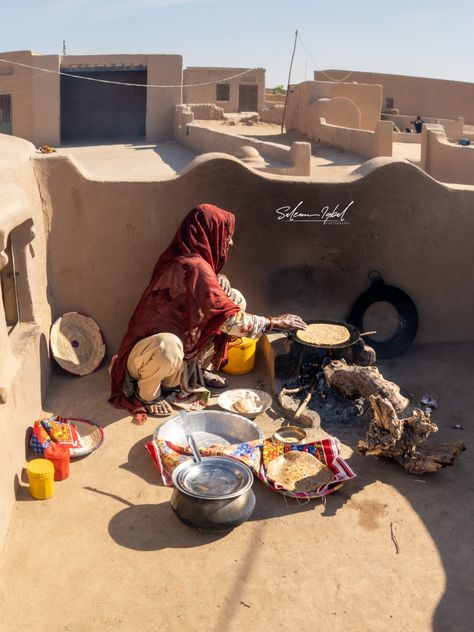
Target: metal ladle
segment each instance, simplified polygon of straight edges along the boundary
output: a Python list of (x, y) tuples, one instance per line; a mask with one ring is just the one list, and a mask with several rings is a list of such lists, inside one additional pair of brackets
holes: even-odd
[(195, 462), (199, 463), (203, 461), (198, 448), (191, 430), (190, 430), (186, 411), (182, 410), (179, 413), (181, 418), (181, 422), (185, 433), (188, 444), (191, 449)]
[[(185, 411), (180, 411), (180, 419), (186, 438), (194, 457), (193, 462), (189, 460), (184, 461), (174, 469), (173, 474), (174, 491), (170, 501), (173, 510), (182, 522), (206, 531), (221, 532), (228, 531), (248, 520), (254, 510), (256, 499), (251, 488), (253, 480), (252, 471), (244, 464), (227, 457), (213, 457), (207, 456), (202, 459), (190, 428), (189, 420)], [(202, 473), (201, 483), (205, 484), (208, 477), (212, 488), (212, 482), (229, 487), (220, 493), (217, 488), (211, 489), (211, 495), (203, 492), (198, 483)]]

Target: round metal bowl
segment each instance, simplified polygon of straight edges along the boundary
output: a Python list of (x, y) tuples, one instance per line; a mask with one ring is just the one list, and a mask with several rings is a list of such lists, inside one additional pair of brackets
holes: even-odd
[(172, 508), (180, 520), (186, 524), (207, 531), (222, 532), (235, 528), (250, 518), (255, 506), (255, 496), (251, 488), (253, 481), (253, 475), (250, 469), (244, 464), (232, 459), (223, 457), (203, 457), (202, 461), (198, 463), (190, 460), (179, 465), (173, 472), (172, 478), (175, 487), (171, 500)]
[(174, 486), (184, 493), (205, 500), (221, 500), (234, 498), (243, 494), (253, 485), (253, 475), (250, 469), (244, 464), (236, 460), (224, 457), (203, 457), (202, 462), (188, 461), (182, 463), (173, 471), (172, 478)]
[[(244, 417), (235, 413), (216, 411), (196, 411), (187, 414), (188, 424), (199, 449), (217, 445), (229, 445), (264, 439), (263, 433), (255, 423)], [(179, 413), (155, 430), (153, 438), (168, 441), (178, 446), (186, 447), (188, 444)]]
[(226, 532), (242, 524), (250, 518), (255, 507), (256, 499), (251, 488), (242, 494), (234, 498), (220, 500), (216, 499), (205, 500), (191, 496), (182, 492), (178, 488), (174, 488), (171, 500), (172, 509), (180, 520), (188, 526), (211, 532)]
[(274, 433), (272, 437), (275, 442), (285, 445), (297, 445), (301, 444), (305, 442), (307, 437), (307, 433), (303, 429), (296, 426), (285, 426), (278, 428)]

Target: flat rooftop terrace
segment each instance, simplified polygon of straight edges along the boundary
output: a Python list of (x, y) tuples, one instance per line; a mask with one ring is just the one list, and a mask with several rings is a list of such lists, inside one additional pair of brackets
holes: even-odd
[[(58, 153), (71, 155), (94, 179), (148, 181), (155, 179), (170, 179), (185, 169), (198, 154), (176, 141), (171, 141), (155, 144), (135, 139), (124, 139), (120, 142), (114, 141), (109, 142), (102, 140), (65, 144), (57, 148)], [(367, 158), (324, 143), (311, 142), (312, 149), (311, 166), (311, 175), (321, 181), (336, 181), (353, 177), (352, 172), (369, 159)], [(306, 137), (295, 131), (280, 133), (280, 126), (263, 122), (253, 126), (243, 124), (227, 125), (220, 121), (207, 121), (197, 120), (196, 124), (230, 134), (245, 136), (287, 146), (296, 141), (309, 141)], [(416, 165), (420, 164), (420, 145), (394, 142), (393, 147), (393, 158), (406, 159)], [(267, 157), (267, 161), (272, 166), (283, 166)]]
[(145, 181), (168, 178), (183, 170), (195, 157), (196, 153), (174, 141), (152, 144), (135, 140), (126, 139), (121, 142), (90, 141), (84, 144), (66, 144), (57, 148), (58, 153), (72, 156), (92, 177), (110, 180), (122, 180)]
[[(149, 418), (145, 426), (132, 425), (129, 416), (107, 404), (108, 376), (105, 368), (79, 379), (54, 370), (44, 412), (89, 417), (105, 427), (105, 444), (91, 456), (72, 462), (70, 478), (56, 485), (56, 495), (48, 501), (32, 501), (25, 485), (20, 487), (9, 534), (0, 562), (1, 629), (10, 632), (91, 632), (109, 630), (145, 632), (185, 630), (192, 632), (236, 632), (247, 629), (298, 632), (319, 630), (449, 632), (471, 631), (474, 616), (472, 502), (474, 467), (468, 452), (463, 454), (456, 466), (424, 477), (410, 475), (395, 463), (372, 457), (362, 457), (354, 446), (367, 429), (354, 424), (326, 427), (323, 419), (319, 437), (328, 432), (339, 437), (344, 447), (343, 455), (359, 476), (322, 502), (297, 503), (271, 492), (258, 481), (253, 484), (258, 503), (251, 520), (228, 534), (209, 535), (180, 524), (170, 508), (171, 489), (162, 486), (160, 477), (144, 447), (160, 420)], [(434, 441), (464, 441), (470, 447), (474, 433), (471, 411), (474, 405), (471, 368), (474, 344), (415, 345), (402, 358), (378, 363), (385, 376), (400, 383), (406, 393), (436, 395), (440, 406), (432, 416), (441, 428)], [(258, 369), (254, 373), (231, 380), (231, 385), (255, 386), (256, 380), (265, 378)], [(262, 415), (256, 420), (268, 436), (277, 426), (272, 416)], [(398, 555), (391, 537), (391, 527), (401, 548)], [(452, 429), (454, 424), (462, 424), (462, 431)]]

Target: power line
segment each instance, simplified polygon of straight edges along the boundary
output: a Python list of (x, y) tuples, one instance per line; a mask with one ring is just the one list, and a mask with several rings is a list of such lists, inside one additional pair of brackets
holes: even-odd
[[(343, 78), (339, 79), (335, 79), (331, 77), (324, 71), (322, 70), (317, 71), (319, 72), (331, 81), (337, 83), (346, 81), (349, 76), (354, 73), (352, 71), (348, 72)], [(310, 58), (314, 65), (314, 67), (316, 70), (318, 65), (311, 54), (309, 50), (304, 43), (300, 34), (299, 39), (299, 40), (305, 51)]]
[(40, 71), (51, 74), (100, 83), (135, 87), (158, 88), (170, 88), (193, 87), (209, 85), (236, 78), (259, 69), (255, 68), (248, 69), (241, 73), (214, 81), (192, 84), (171, 84), (167, 85), (145, 84), (122, 82), (95, 78), (78, 75), (64, 71), (58, 71), (29, 65), (0, 58), (0, 62), (2, 62)]
[[(249, 73), (260, 69), (260, 67), (251, 68), (237, 74), (227, 77), (207, 82), (190, 84), (171, 84), (167, 85), (145, 84), (121, 82), (95, 78), (78, 75), (64, 71), (48, 69), (0, 58), (0, 62), (40, 71), (51, 74), (96, 82), (100, 83), (135, 87), (158, 88), (186, 88), (203, 86), (208, 85), (212, 85), (243, 76)], [(274, 58), (293, 39), (293, 35), (267, 60), (268, 61)]]

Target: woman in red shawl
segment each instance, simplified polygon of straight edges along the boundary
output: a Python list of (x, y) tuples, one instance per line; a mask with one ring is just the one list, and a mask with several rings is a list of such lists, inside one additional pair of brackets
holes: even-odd
[[(179, 387), (181, 398), (191, 394), (206, 392), (201, 369), (205, 355), (217, 370), (225, 358), (229, 335), (257, 337), (273, 329), (284, 330), (305, 328), (306, 324), (298, 316), (288, 315), (272, 318), (254, 316), (245, 312), (245, 301), (240, 293), (232, 288), (226, 277), (219, 274), (227, 258), (234, 230), (235, 219), (233, 214), (208, 204), (203, 204), (191, 210), (181, 223), (171, 244), (158, 260), (149, 283), (133, 314), (117, 355), (114, 359), (111, 370), (111, 404), (128, 409), (140, 421), (146, 420), (146, 413), (162, 415), (172, 413), (171, 405), (162, 397), (161, 388), (172, 389)], [(216, 383), (216, 375), (210, 378)]]

